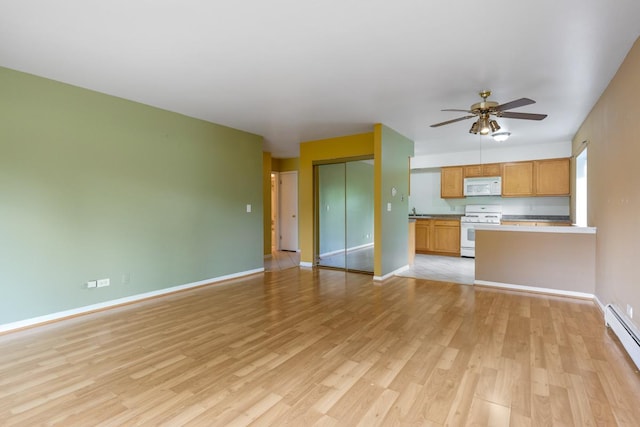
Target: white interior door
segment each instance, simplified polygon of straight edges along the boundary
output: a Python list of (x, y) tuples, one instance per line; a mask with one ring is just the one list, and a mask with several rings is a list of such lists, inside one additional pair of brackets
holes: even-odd
[(279, 230), (280, 234), (279, 245), (279, 250), (298, 251), (298, 179), (297, 172), (280, 172), (280, 189)]
[(277, 172), (272, 172), (271, 177), (271, 246), (271, 251), (278, 250), (279, 248), (279, 229), (278, 225), (279, 211), (279, 177)]

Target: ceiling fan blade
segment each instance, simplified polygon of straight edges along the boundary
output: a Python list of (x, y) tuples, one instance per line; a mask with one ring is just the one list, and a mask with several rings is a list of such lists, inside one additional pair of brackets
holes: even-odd
[(514, 112), (501, 112), (497, 115), (500, 117), (517, 119), (536, 120), (542, 120), (548, 116), (545, 114), (522, 113)]
[(469, 115), (467, 116), (466, 116), (450, 120), (442, 122), (435, 124), (429, 126), (431, 127), (437, 127), (453, 123), (464, 120), (474, 117), (477, 117), (474, 115)]
[(471, 113), (473, 112), (469, 110), (457, 109), (444, 109), (440, 111), (446, 111), (463, 112)]
[(493, 109), (496, 111), (504, 111), (532, 104), (536, 103), (535, 102), (535, 101), (528, 98), (522, 98), (503, 104), (499, 105)]

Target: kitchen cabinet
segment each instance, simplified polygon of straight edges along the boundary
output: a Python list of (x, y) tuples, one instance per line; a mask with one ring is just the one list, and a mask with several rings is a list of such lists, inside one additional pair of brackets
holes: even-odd
[(499, 163), (495, 163), (491, 164), (483, 164), (482, 167), (482, 176), (487, 177), (492, 177), (501, 176), (502, 174), (502, 165)]
[(464, 166), (464, 178), (473, 177), (490, 177), (501, 176), (501, 164), (497, 163), (491, 163), (493, 164), (470, 165)]
[(457, 166), (453, 167), (445, 167), (441, 168), (441, 198), (463, 198), (463, 172), (464, 168), (461, 166)]
[(419, 253), (429, 251), (430, 245), (430, 232), (432, 220), (428, 219), (417, 219), (415, 225), (415, 251)]
[(502, 197), (566, 196), (570, 195), (570, 158), (561, 158), (553, 159), (472, 165), (445, 167), (441, 167), (441, 198), (463, 198), (463, 186), (464, 178), (477, 177), (489, 177), (502, 176)]
[(534, 161), (528, 161), (526, 162), (520, 162), (504, 163), (502, 166), (502, 197), (525, 197), (534, 196)]
[(465, 178), (472, 177), (481, 177), (482, 175), (482, 165), (466, 165), (468, 166), (464, 166), (464, 176)]
[(432, 250), (437, 253), (455, 255), (460, 255), (460, 221), (456, 220), (433, 220), (433, 227)]
[(417, 219), (415, 227), (415, 251), (418, 253), (427, 253), (459, 256), (460, 252), (460, 220), (436, 219)]
[(535, 194), (538, 196), (565, 196), (570, 194), (570, 162), (568, 158), (563, 158), (559, 159), (539, 160), (534, 162), (535, 168), (534, 172), (535, 180)]

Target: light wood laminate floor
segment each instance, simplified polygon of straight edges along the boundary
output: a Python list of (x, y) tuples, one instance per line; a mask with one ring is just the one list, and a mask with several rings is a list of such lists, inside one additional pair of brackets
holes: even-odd
[(208, 426), (272, 425), (276, 426), (475, 425), (637, 426), (640, 419), (640, 378), (612, 335), (605, 329), (600, 311), (588, 301), (397, 277), (376, 286), (368, 275), (298, 267), (260, 274), (0, 336), (0, 426), (60, 425), (64, 426), (181, 425)]

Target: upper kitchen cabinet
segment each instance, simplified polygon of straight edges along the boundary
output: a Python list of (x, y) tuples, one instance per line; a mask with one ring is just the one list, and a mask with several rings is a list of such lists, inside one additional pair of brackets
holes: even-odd
[(473, 177), (492, 177), (501, 176), (501, 163), (493, 163), (492, 164), (472, 165), (464, 166), (464, 178)]
[(535, 161), (535, 191), (537, 196), (565, 196), (570, 194), (570, 162), (568, 158), (555, 159)]
[(441, 167), (441, 198), (463, 198), (464, 178), (479, 177), (489, 177), (502, 176), (502, 197), (566, 196), (570, 195), (570, 158), (561, 158), (559, 159), (551, 159), (527, 161), (446, 167)]
[(469, 165), (463, 167), (464, 172), (464, 176), (465, 178), (472, 177), (481, 177), (482, 175), (482, 165)]
[(454, 167), (445, 167), (441, 168), (441, 198), (463, 198), (463, 172), (464, 168), (461, 166), (456, 166)]
[(524, 162), (504, 163), (502, 166), (502, 197), (525, 197), (534, 196), (534, 161)]

